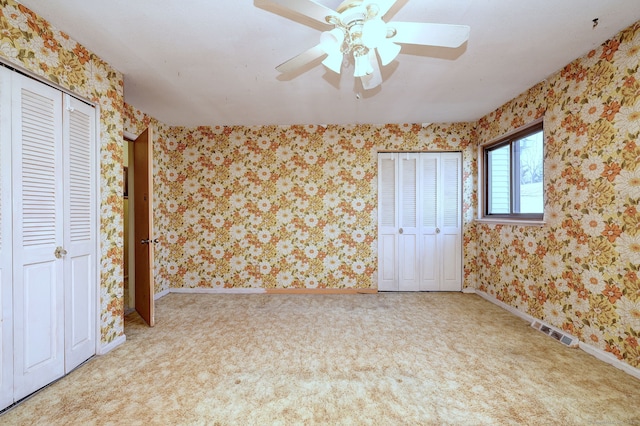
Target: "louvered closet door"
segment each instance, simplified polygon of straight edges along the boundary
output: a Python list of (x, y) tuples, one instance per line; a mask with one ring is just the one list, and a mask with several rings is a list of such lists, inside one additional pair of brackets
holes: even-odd
[(378, 289), (382, 291), (460, 291), (462, 282), (461, 217), (461, 153), (390, 153), (378, 155), (379, 189), (379, 239), (378, 248), (379, 254)]
[(398, 291), (397, 247), (398, 213), (398, 196), (397, 185), (398, 179), (397, 154), (389, 153), (380, 153), (378, 157), (378, 169), (379, 173), (378, 182), (378, 255), (379, 259), (378, 282), (378, 290), (383, 291)]
[(11, 99), (11, 71), (0, 67), (0, 307), (1, 311), (0, 340), (0, 410), (13, 402), (13, 312), (12, 289), (12, 256), (11, 191), (11, 113), (10, 109)]
[(419, 291), (419, 269), (418, 265), (419, 247), (418, 224), (418, 153), (404, 153), (399, 155), (399, 200), (398, 261), (399, 283), (398, 290), (403, 291)]
[(421, 272), (420, 291), (439, 291), (440, 262), (441, 256), (438, 235), (439, 230), (438, 225), (439, 210), (441, 206), (439, 188), (440, 153), (425, 153), (420, 155), (420, 181), (421, 193), (420, 238), (421, 245), (420, 264)]
[(442, 183), (441, 188), (441, 207), (439, 211), (440, 244), (439, 251), (442, 255), (441, 266), (440, 291), (462, 291), (462, 214), (461, 210), (462, 188), (461, 153), (442, 153), (441, 158), (441, 168), (440, 179)]
[(65, 196), (64, 203), (64, 215), (65, 221), (64, 234), (65, 248), (68, 253), (64, 256), (65, 322), (65, 371), (69, 372), (95, 353), (96, 341), (96, 318), (95, 253), (96, 240), (95, 197), (95, 160), (94, 156), (95, 124), (95, 108), (64, 94), (65, 105), (63, 127), (64, 155), (65, 172), (64, 177)]
[(62, 96), (59, 91), (25, 77), (13, 74), (12, 124), (13, 172), (14, 203), (13, 208), (13, 225), (14, 369), (14, 399), (18, 400), (63, 375), (64, 363), (63, 261), (54, 255), (55, 249), (63, 243), (63, 212), (62, 185), (63, 180), (62, 119)]

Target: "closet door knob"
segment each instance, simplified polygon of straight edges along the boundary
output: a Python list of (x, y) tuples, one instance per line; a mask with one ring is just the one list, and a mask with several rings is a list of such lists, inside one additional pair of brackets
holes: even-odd
[(59, 246), (55, 248), (54, 255), (57, 259), (60, 259), (65, 255), (68, 253), (63, 247)]
[(399, 230), (399, 234), (403, 234), (403, 230), (401, 227)]

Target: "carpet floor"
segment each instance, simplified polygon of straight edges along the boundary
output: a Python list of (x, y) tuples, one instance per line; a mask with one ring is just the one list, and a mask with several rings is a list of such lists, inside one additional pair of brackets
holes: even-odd
[(369, 425), (475, 425), (480, 424), (529, 425), (636, 425), (640, 424), (640, 381), (578, 349), (568, 348), (530, 327), (526, 322), (477, 296), (455, 293), (380, 294), (366, 295), (212, 295), (170, 294), (156, 302), (156, 326), (149, 329), (135, 313), (126, 317), (127, 342), (105, 356), (96, 357), (68, 375), (0, 416), (0, 424), (33, 425), (170, 425), (362, 424)]

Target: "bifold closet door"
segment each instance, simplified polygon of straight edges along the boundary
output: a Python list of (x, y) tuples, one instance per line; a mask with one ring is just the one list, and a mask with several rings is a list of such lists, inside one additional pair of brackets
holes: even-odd
[(2, 310), (0, 361), (0, 409), (47, 385), (95, 354), (97, 329), (97, 262), (96, 113), (94, 108), (49, 86), (0, 66), (0, 306)]
[(385, 291), (418, 291), (420, 283), (419, 272), (420, 242), (418, 232), (418, 224), (419, 158), (417, 153), (380, 153), (378, 159), (379, 179), (378, 183), (379, 195), (379, 272), (379, 289)]
[(441, 160), (440, 181), (441, 181), (439, 198), (441, 201), (439, 211), (439, 243), (438, 250), (441, 254), (440, 268), (440, 283), (438, 289), (442, 291), (462, 291), (462, 164), (461, 153), (441, 153)]
[(419, 271), (420, 251), (420, 245), (418, 229), (419, 209), (419, 171), (418, 167), (419, 155), (415, 153), (400, 154), (397, 163), (399, 167), (398, 192), (399, 215), (398, 244), (398, 291), (418, 291), (420, 283)]
[(420, 157), (421, 163), (421, 225), (420, 229), (421, 249), (421, 276), (420, 291), (462, 291), (462, 270), (461, 185), (461, 155), (457, 153), (421, 153)]
[(379, 235), (378, 249), (379, 253), (378, 288), (383, 291), (418, 291), (420, 284), (419, 268), (420, 252), (420, 243), (418, 230), (419, 210), (419, 155), (415, 153), (380, 153), (378, 157), (378, 163), (379, 219), (378, 223)]
[(421, 182), (421, 201), (420, 228), (419, 232), (422, 252), (420, 266), (421, 270), (420, 291), (439, 291), (440, 265), (442, 256), (439, 245), (439, 232), (438, 223), (439, 211), (442, 206), (440, 191), (440, 154), (428, 154), (421, 154), (420, 160)]
[(13, 311), (12, 288), (12, 226), (11, 219), (12, 215), (11, 152), (11, 72), (7, 69), (0, 67), (0, 306), (1, 312), (0, 335), (0, 410), (13, 402)]
[(384, 291), (398, 291), (398, 270), (397, 266), (398, 248), (397, 234), (398, 226), (398, 219), (397, 186), (398, 178), (397, 155), (393, 153), (379, 153), (378, 158), (378, 264), (378, 289)]
[(13, 74), (12, 96), (13, 217), (13, 249), (14, 399), (18, 400), (64, 375), (64, 318), (63, 261), (60, 257), (63, 243), (63, 193), (62, 94), (57, 90), (31, 79)]
[(462, 254), (461, 245), (461, 159), (460, 153), (379, 153), (378, 158), (378, 195), (379, 199), (378, 220), (378, 289), (382, 291), (461, 291)]
[(67, 373), (96, 353), (96, 261), (95, 257), (96, 237), (95, 162), (95, 108), (65, 94), (63, 115), (64, 177), (65, 196), (64, 201), (64, 249), (67, 253), (63, 258), (64, 271), (65, 351), (65, 372)]

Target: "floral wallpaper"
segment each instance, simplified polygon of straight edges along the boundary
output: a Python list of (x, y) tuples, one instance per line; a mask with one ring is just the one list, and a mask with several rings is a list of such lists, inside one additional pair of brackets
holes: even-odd
[[(122, 128), (137, 134), (146, 126), (154, 127), (154, 207), (155, 233), (162, 238), (156, 252), (156, 292), (177, 288), (376, 288), (376, 213), (377, 187), (376, 152), (381, 151), (463, 151), (464, 286), (487, 292), (506, 303), (569, 332), (636, 368), (640, 366), (640, 282), (637, 274), (640, 263), (640, 147), (637, 142), (640, 132), (640, 22), (634, 25), (476, 123), (420, 125), (289, 126), (180, 128), (166, 126), (123, 102), (123, 76), (86, 49), (13, 0), (0, 0), (0, 55), (5, 59), (100, 104), (101, 138), (101, 310), (101, 341), (107, 344), (123, 334), (122, 221)], [(541, 227), (476, 224), (477, 144), (496, 138), (539, 117), (544, 117), (546, 142), (545, 165), (545, 225)]]
[(0, 0), (0, 56), (6, 61), (17, 65), (96, 103), (100, 108), (100, 154), (101, 158), (100, 177), (101, 210), (100, 221), (100, 301), (101, 341), (106, 345), (123, 334), (123, 289), (122, 252), (123, 208), (121, 191), (122, 185), (122, 165), (123, 161), (122, 136), (123, 76), (84, 47), (25, 7), (12, 0)]
[[(125, 105), (125, 129), (137, 135), (150, 124), (154, 129), (154, 234), (162, 236), (156, 250), (156, 293), (172, 288), (289, 288), (376, 289), (377, 282), (377, 150), (462, 150), (464, 158), (464, 180), (465, 244), (471, 251), (475, 200), (474, 181), (476, 174), (475, 150), (472, 143), (473, 127), (468, 125), (434, 125), (424, 128), (420, 125), (352, 126), (293, 126), (168, 128), (130, 106)], [(471, 285), (475, 268), (473, 255), (465, 255), (465, 285)]]
[(612, 354), (636, 368), (640, 368), (640, 281), (638, 277), (640, 261), (640, 146), (640, 23), (636, 23), (599, 47), (571, 63), (542, 83), (481, 119), (478, 125), (478, 143), (485, 142), (544, 115), (546, 145), (544, 178), (546, 190), (545, 213), (546, 225), (542, 227), (508, 226), (481, 224), (478, 230), (478, 279), (477, 288), (516, 308), (565, 330), (589, 344)]

